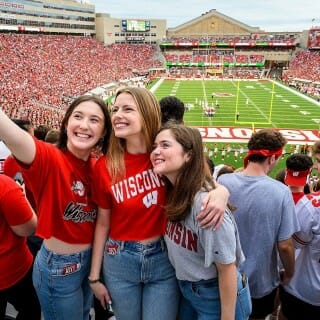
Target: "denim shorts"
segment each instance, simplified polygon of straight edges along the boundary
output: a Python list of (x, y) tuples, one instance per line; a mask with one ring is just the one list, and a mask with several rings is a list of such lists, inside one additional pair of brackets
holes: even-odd
[(117, 320), (176, 320), (180, 295), (175, 274), (175, 271), (169, 261), (164, 240), (161, 238), (159, 241), (145, 245), (138, 242), (130, 241), (118, 241), (111, 239), (107, 240), (105, 248), (103, 267), (103, 274), (104, 280), (111, 297), (113, 310)]
[[(221, 320), (221, 306), (219, 288), (218, 280), (216, 277), (215, 279), (203, 280), (197, 282), (183, 281), (178, 281), (182, 296), (179, 314), (180, 319), (187, 320), (192, 320), (196, 319), (201, 320)], [(244, 320), (249, 318), (252, 309), (249, 287), (246, 277), (238, 273), (237, 278), (237, 286), (238, 290), (237, 297), (235, 315), (235, 320)]]
[(56, 254), (48, 250), (43, 243), (35, 259), (33, 270), (33, 283), (40, 301), (42, 311), (46, 320), (58, 320), (62, 319), (75, 320), (85, 320), (89, 319), (89, 314), (93, 298), (92, 292), (88, 282), (88, 277), (90, 269), (91, 255), (91, 248), (79, 253), (71, 254)]

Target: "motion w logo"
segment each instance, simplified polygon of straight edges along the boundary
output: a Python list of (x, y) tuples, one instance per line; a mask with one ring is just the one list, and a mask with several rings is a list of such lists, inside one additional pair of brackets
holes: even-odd
[(143, 201), (144, 204), (146, 208), (150, 208), (153, 205), (157, 204), (158, 192), (158, 191), (154, 190), (156, 191), (153, 191), (144, 196)]

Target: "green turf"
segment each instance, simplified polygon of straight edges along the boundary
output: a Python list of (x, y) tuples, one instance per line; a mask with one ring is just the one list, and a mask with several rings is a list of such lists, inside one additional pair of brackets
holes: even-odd
[[(270, 81), (230, 81), (226, 80), (222, 81), (210, 80), (165, 80), (154, 92), (158, 99), (168, 95), (174, 95), (181, 99), (185, 104), (192, 104), (193, 108), (185, 113), (184, 121), (186, 125), (195, 126), (209, 126), (246, 127), (256, 128), (259, 127), (266, 127), (294, 129), (320, 130), (320, 106), (297, 94)], [(226, 146), (226, 143), (218, 143), (219, 153), (212, 157), (215, 164), (226, 163), (230, 164), (237, 168), (242, 166), (243, 158), (235, 160), (233, 151), (228, 154), (222, 160), (221, 149)], [(220, 105), (213, 118), (206, 117), (199, 101), (209, 105), (215, 104), (216, 98)], [(292, 152), (291, 148), (288, 144), (286, 147), (286, 155), (280, 160), (278, 166), (272, 171), (271, 177), (281, 168), (285, 167), (285, 161), (287, 156)], [(246, 146), (246, 144), (236, 143), (231, 143), (232, 149), (237, 148), (241, 145)], [(205, 143), (209, 149), (213, 149), (213, 143)], [(240, 113), (239, 120), (236, 122), (236, 112)], [(215, 96), (212, 98), (213, 92)]]
[[(159, 99), (164, 96), (169, 95), (175, 95), (185, 103), (191, 103), (195, 107), (190, 111), (185, 113), (185, 124), (195, 126), (234, 126), (238, 127), (255, 125), (255, 127), (292, 128), (301, 129), (307, 129), (311, 130), (320, 128), (320, 107), (315, 104), (296, 94), (275, 84), (273, 89), (273, 83), (268, 81), (202, 81), (191, 80), (183, 81), (178, 80), (174, 81), (168, 80), (163, 82), (155, 92), (155, 94)], [(199, 100), (210, 105), (215, 104), (216, 99), (218, 99), (220, 106), (213, 119), (204, 116), (203, 110), (199, 104)], [(236, 121), (236, 112), (240, 113), (239, 121)], [(212, 93), (223, 96), (215, 96), (212, 100)]]

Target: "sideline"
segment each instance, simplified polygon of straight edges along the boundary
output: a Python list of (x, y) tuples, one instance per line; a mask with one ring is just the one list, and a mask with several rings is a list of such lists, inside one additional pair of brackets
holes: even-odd
[(149, 90), (153, 93), (157, 90), (159, 86), (163, 83), (164, 79), (165, 78), (162, 78), (154, 84)]
[(270, 81), (282, 88), (287, 90), (296, 95), (318, 106), (320, 106), (320, 102), (318, 102), (314, 99), (306, 95), (291, 88), (282, 84), (282, 83), (270, 79)]

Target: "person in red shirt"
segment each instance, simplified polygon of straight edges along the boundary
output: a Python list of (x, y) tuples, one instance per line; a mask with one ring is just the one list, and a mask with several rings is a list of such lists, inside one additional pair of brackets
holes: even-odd
[[(169, 261), (165, 244), (163, 239), (166, 223), (166, 216), (164, 211), (165, 195), (165, 186), (160, 176), (153, 172), (150, 157), (154, 138), (160, 127), (161, 121), (160, 106), (154, 95), (146, 88), (126, 87), (117, 91), (114, 104), (111, 110), (113, 130), (110, 141), (110, 149), (107, 156), (99, 159), (95, 168), (94, 177), (95, 182), (93, 196), (99, 207), (94, 239), (91, 271), (89, 281), (96, 296), (104, 307), (112, 302), (112, 306), (116, 318), (121, 320), (128, 319), (132, 320), (149, 319), (155, 316), (159, 320), (176, 320), (179, 298), (179, 291), (174, 269)], [(100, 280), (101, 265), (105, 286)], [(223, 203), (226, 203), (223, 192)], [(207, 197), (203, 203), (209, 202)]]
[(34, 138), (15, 124), (0, 110), (0, 138), (4, 141), (20, 164), (26, 185), (34, 195), (38, 216), (38, 226), (35, 234), (44, 239), (41, 248), (38, 252), (34, 263), (33, 274), (33, 283), (38, 295), (45, 319), (88, 320), (92, 301), (92, 293), (87, 279), (89, 274), (94, 227), (98, 208), (92, 199), (92, 182), (93, 168), (97, 159), (91, 157), (92, 151), (98, 149), (103, 153), (107, 151), (111, 130), (111, 123), (110, 116), (104, 101), (97, 97), (88, 95), (79, 97), (73, 101), (67, 110), (61, 124), (59, 141), (57, 147)]
[(38, 299), (32, 283), (32, 273), (33, 257), (26, 243), (26, 237), (32, 233), (35, 229), (37, 224), (37, 217), (25, 197), (21, 189), (15, 181), (1, 173), (0, 178), (0, 274), (0, 319), (4, 319), (6, 310), (7, 302), (11, 303), (15, 308), (18, 313), (18, 319), (31, 320), (36, 320), (41, 318), (41, 311)]

